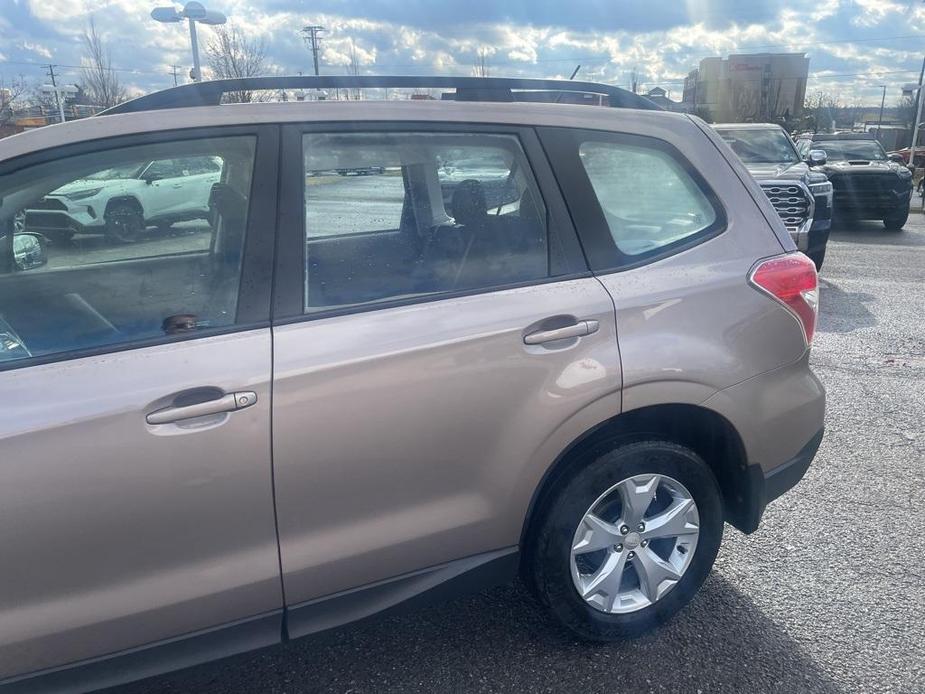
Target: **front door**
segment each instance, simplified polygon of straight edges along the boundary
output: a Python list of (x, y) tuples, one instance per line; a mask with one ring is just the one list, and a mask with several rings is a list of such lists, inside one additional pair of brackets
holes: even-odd
[[(597, 280), (587, 275), (568, 224), (538, 181), (544, 174), (529, 131), (486, 131), (463, 125), (441, 130), (287, 133), (286, 152), (299, 151), (297, 170), (287, 174), (286, 209), (299, 210), (301, 219), (288, 218), (283, 234), (297, 230), (299, 246), (281, 255), (281, 283), (276, 291), (284, 317), (274, 329), (274, 456), (281, 555), (291, 634), (313, 630), (301, 617), (300, 603), (458, 559), (516, 547), (530, 493), (519, 479), (555, 428), (585, 404), (618, 391), (620, 380), (612, 301)], [(355, 169), (383, 173), (345, 178), (326, 172)]]
[[(68, 148), (48, 160), (0, 176), (0, 375), (0, 644), (0, 680), (183, 636), (231, 622), (279, 614), (282, 605), (273, 509), (270, 448), (271, 348), (268, 275), (275, 209), (276, 131), (271, 129), (220, 129), (169, 135), (146, 135)], [(193, 153), (222, 159), (222, 201), (208, 231), (117, 246), (95, 236), (76, 236), (71, 243), (44, 244), (44, 258), (24, 260), (15, 254), (9, 215), (63, 185), (96, 171)]]

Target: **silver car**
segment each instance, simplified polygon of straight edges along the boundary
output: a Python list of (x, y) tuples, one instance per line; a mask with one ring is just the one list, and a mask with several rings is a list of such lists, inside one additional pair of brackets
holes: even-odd
[[(604, 641), (640, 635), (675, 615), (695, 594), (712, 567), (727, 522), (747, 534), (757, 528), (766, 504), (800, 481), (823, 433), (824, 391), (807, 364), (817, 316), (817, 271), (795, 245), (762, 190), (718, 135), (697, 118), (659, 111), (643, 98), (606, 85), (535, 80), (281, 77), (188, 85), (131, 101), (102, 116), (36, 130), (0, 141), (0, 616), (0, 683), (10, 691), (87, 690), (310, 634), (386, 610), (510, 580), (518, 572), (561, 623), (583, 639)], [(208, 232), (154, 236), (115, 246), (91, 235), (47, 247), (36, 234), (14, 243), (14, 218), (47, 195), (95, 171), (184, 156), (222, 162), (211, 189)], [(372, 101), (218, 104), (225, 89), (412, 86), (449, 90), (443, 101)], [(594, 93), (612, 108), (554, 103), (562, 91)], [(374, 170), (377, 176), (338, 176), (337, 170)]]

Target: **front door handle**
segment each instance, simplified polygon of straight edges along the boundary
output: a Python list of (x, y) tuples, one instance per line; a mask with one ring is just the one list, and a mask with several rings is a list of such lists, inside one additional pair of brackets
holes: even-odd
[(146, 417), (147, 424), (165, 424), (212, 414), (236, 411), (253, 405), (257, 400), (257, 394), (252, 391), (242, 391), (227, 394), (219, 398), (184, 406), (171, 406), (149, 413)]
[(596, 320), (583, 320), (575, 323), (575, 324), (555, 329), (537, 331), (529, 334), (524, 337), (524, 343), (530, 345), (541, 344), (557, 340), (586, 336), (594, 333), (599, 330), (599, 322)]

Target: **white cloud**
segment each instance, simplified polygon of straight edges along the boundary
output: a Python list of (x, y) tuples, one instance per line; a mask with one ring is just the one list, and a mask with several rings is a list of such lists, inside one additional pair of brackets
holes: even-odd
[[(910, 0), (790, 0), (779, 5), (763, 0), (744, 3), (725, 0), (622, 0), (619, 23), (591, 7), (580, 15), (564, 3), (513, 3), (502, 6), (468, 0), (480, 21), (473, 23), (459, 6), (404, 4), (396, 2), (355, 0), (349, 6), (329, 0), (313, 0), (312, 5), (292, 0), (209, 0), (252, 35), (265, 41), (269, 64), (279, 73), (311, 72), (311, 57), (298, 30), (306, 24), (321, 24), (327, 29), (322, 35), (322, 73), (344, 74), (353, 44), (364, 74), (470, 74), (477, 50), (485, 47), (492, 75), (567, 77), (577, 63), (582, 65), (580, 77), (628, 86), (630, 72), (636, 69), (643, 87), (664, 86), (677, 94), (682, 78), (704, 57), (738, 52), (807, 50), (811, 60), (810, 91), (818, 84), (837, 85), (841, 91), (880, 101), (870, 84), (888, 80), (885, 73), (910, 72), (889, 77), (898, 83), (914, 80), (918, 68), (917, 42), (884, 37), (925, 32), (925, 6)], [(19, 0), (18, 8), (28, 4), (31, 16), (12, 22), (0, 16), (0, 61), (21, 61), (30, 75), (40, 76), (40, 60), (79, 65), (81, 54), (80, 36), (91, 13), (112, 51), (113, 63), (133, 88), (150, 90), (171, 85), (170, 65), (179, 65), (185, 75), (191, 62), (187, 27), (155, 23), (149, 16), (151, 7), (171, 0)], [(207, 42), (210, 32), (203, 27), (200, 40)], [(587, 19), (596, 10), (602, 21)], [(10, 71), (0, 62), (0, 72)]]
[(906, 8), (893, 0), (854, 0), (854, 3), (857, 7), (860, 13), (852, 19), (852, 23), (858, 26), (871, 26), (879, 24), (888, 16), (892, 14), (899, 14), (904, 12)]
[(52, 53), (48, 48), (37, 43), (33, 43), (28, 41), (22, 41), (19, 46), (24, 50), (38, 55), (42, 57), (50, 59), (52, 57)]

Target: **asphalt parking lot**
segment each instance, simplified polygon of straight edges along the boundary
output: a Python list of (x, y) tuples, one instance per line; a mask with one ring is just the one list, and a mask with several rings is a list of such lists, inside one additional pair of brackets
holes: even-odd
[(729, 528), (714, 573), (687, 611), (660, 631), (630, 643), (604, 646), (583, 645), (555, 625), (518, 586), (506, 587), (415, 613), (379, 619), (113, 690), (109, 694), (299, 692), (720, 692), (925, 692), (925, 389), (925, 218), (915, 214), (903, 233), (884, 232), (880, 223), (855, 224), (834, 231), (822, 275), (822, 313), (812, 360), (829, 393), (826, 438), (804, 482), (769, 507), (762, 528), (748, 538)]

